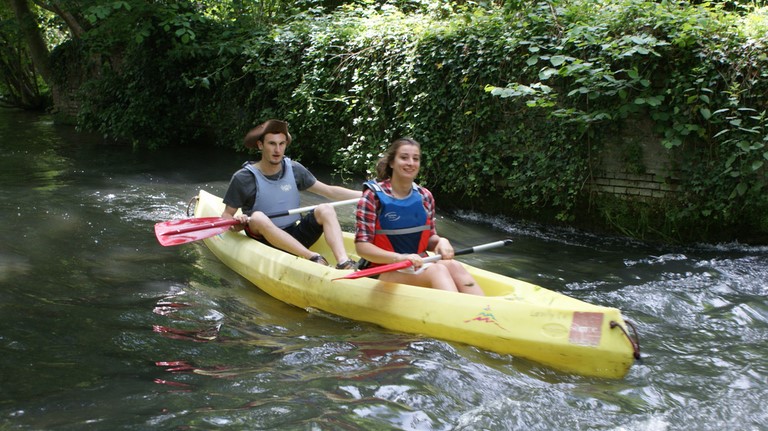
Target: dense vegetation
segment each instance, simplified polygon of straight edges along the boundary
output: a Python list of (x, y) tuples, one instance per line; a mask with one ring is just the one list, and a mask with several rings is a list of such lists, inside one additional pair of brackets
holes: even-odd
[[(768, 236), (767, 147), (768, 71), (768, 11), (734, 3), (692, 5), (686, 2), (625, 0), (509, 1), (486, 5), (470, 2), (410, 1), (306, 2), (149, 2), (127, 0), (98, 2), (72, 12), (83, 24), (81, 34), (59, 45), (52, 53), (54, 76), (50, 85), (74, 90), (79, 126), (140, 146), (153, 147), (197, 142), (238, 146), (246, 130), (267, 117), (285, 118), (291, 123), (295, 141), (291, 156), (329, 164), (344, 172), (365, 173), (391, 138), (411, 134), (423, 143), (426, 161), (421, 180), (440, 196), (479, 208), (536, 220), (608, 227), (633, 236), (674, 241), (738, 239), (764, 241)], [(589, 193), (589, 181), (595, 175), (604, 146), (621, 130), (646, 119), (653, 127), (636, 131), (645, 139), (661, 141), (679, 177), (678, 193), (652, 201), (631, 201)], [(641, 158), (628, 156), (637, 171), (643, 171)]]

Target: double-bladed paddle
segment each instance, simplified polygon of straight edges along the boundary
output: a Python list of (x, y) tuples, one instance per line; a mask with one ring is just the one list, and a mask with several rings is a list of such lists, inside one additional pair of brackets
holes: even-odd
[[(346, 279), (354, 279), (371, 276), (407, 268), (413, 264), (409, 259), (403, 261), (374, 267), (354, 272), (341, 277), (336, 278), (333, 280)], [(464, 255), (508, 245), (512, 243), (512, 239), (507, 239), (458, 250), (454, 252), (454, 256)], [(434, 255), (423, 259), (423, 263), (434, 262), (442, 259), (442, 255)]]
[[(241, 223), (236, 219), (220, 217), (206, 217), (202, 218), (193, 218), (168, 221), (155, 224), (155, 235), (162, 246), (171, 246), (183, 244), (211, 237), (224, 232), (232, 226)], [(266, 215), (271, 218), (303, 213), (314, 209), (319, 205), (314, 205)], [(358, 203), (359, 197), (347, 200), (328, 203), (332, 207)]]

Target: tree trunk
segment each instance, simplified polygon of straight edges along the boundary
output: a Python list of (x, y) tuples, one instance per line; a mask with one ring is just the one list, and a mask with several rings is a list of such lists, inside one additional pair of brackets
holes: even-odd
[(44, 40), (36, 19), (31, 10), (27, 0), (9, 0), (11, 7), (15, 14), (21, 30), (22, 34), (28, 45), (31, 58), (38, 72), (43, 79), (52, 89), (55, 85), (52, 81), (52, 73), (50, 63), (50, 53)]

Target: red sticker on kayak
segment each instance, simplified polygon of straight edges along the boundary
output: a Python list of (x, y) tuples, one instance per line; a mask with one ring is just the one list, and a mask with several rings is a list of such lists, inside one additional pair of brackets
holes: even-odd
[(588, 346), (598, 346), (600, 343), (602, 332), (603, 313), (587, 312), (574, 312), (568, 341), (572, 344)]

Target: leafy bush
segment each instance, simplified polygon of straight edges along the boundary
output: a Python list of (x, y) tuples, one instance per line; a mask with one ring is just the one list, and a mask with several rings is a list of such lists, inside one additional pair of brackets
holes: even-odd
[[(573, 0), (541, 2), (503, 2), (506, 9), (416, 1), (395, 2), (400, 8), (382, 2), (360, 1), (365, 7), (341, 7), (332, 14), (310, 7), (259, 26), (235, 13), (203, 13), (194, 6), (166, 5), (166, 10), (104, 11), (100, 19), (111, 23), (100, 27), (119, 35), (128, 23), (142, 23), (129, 40), (94, 32), (90, 49), (109, 53), (113, 63), (86, 87), (81, 124), (142, 145), (159, 146), (208, 138), (218, 144), (239, 146), (245, 130), (268, 117), (288, 119), (295, 139), (292, 156), (357, 174), (369, 171), (381, 151), (397, 136), (411, 135), (423, 143), (424, 161), (421, 181), (439, 195), (461, 198), (460, 203), (546, 221), (585, 223), (599, 220), (620, 232), (678, 240), (768, 231), (766, 187), (768, 83), (765, 25), (758, 12), (743, 16), (714, 6), (632, 0)], [(586, 186), (598, 167), (603, 146), (623, 126), (639, 118), (651, 119), (655, 129), (646, 131), (663, 144), (681, 178), (680, 192), (667, 200), (648, 204), (593, 199)]]
[(675, 161), (684, 184), (673, 203), (662, 203), (667, 207), (661, 219), (636, 219), (645, 226), (631, 226), (630, 216), (617, 228), (650, 231), (662, 225), (671, 227), (657, 233), (667, 239), (737, 235), (748, 237), (766, 227), (766, 169), (768, 134), (765, 111), (768, 106), (766, 32), (754, 32), (754, 20), (710, 7), (691, 7), (685, 3), (625, 1), (560, 3), (548, 13), (549, 5), (542, 3), (536, 14), (526, 16), (529, 21), (540, 29), (531, 33), (528, 64), (539, 68), (539, 79), (533, 83), (514, 82), (502, 88), (490, 88), (492, 94), (526, 101), (531, 106), (544, 107), (554, 119), (576, 124), (590, 135), (604, 133), (607, 124), (619, 124), (626, 119), (641, 116), (651, 117), (656, 125), (655, 131)]

